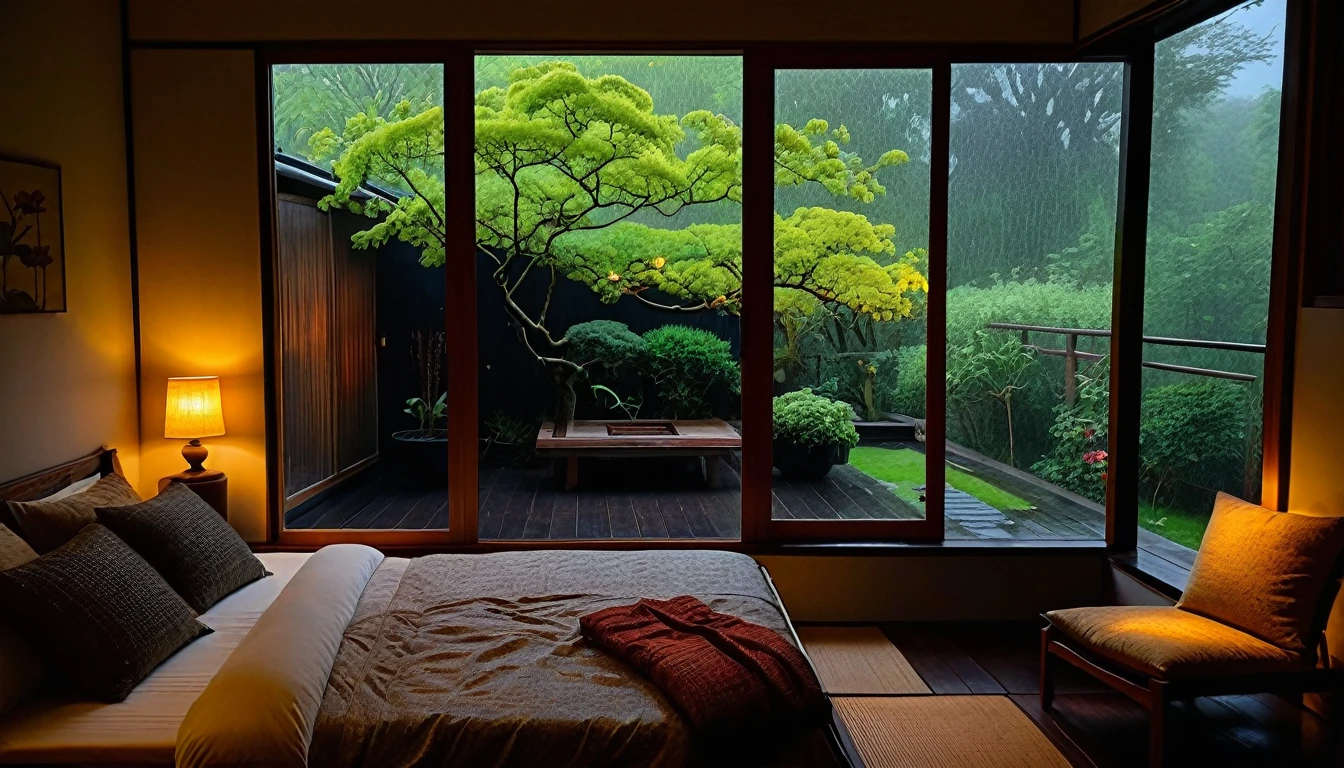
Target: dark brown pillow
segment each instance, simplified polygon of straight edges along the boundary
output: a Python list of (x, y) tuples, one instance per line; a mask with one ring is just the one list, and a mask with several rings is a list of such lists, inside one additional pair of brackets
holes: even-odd
[(186, 485), (174, 483), (151, 500), (134, 505), (96, 509), (97, 519), (115, 533), (157, 570), (174, 590), (196, 611), (204, 612), (232, 592), (267, 575), (263, 565), (232, 527), (210, 506)]
[(117, 506), (139, 502), (140, 497), (123, 477), (114, 473), (101, 478), (89, 488), (81, 493), (59, 499), (24, 502), (7, 502), (9, 511), (20, 526), (19, 532), (40, 555), (50, 552), (73, 538), (83, 527), (96, 521), (95, 508), (102, 506)]
[(70, 542), (31, 562), (0, 572), (0, 612), (23, 618), (13, 626), (46, 661), (48, 669), (88, 696), (101, 701), (118, 702), (165, 659), (192, 640), (212, 630), (196, 621), (194, 612), (145, 560), (105, 527), (95, 524), (85, 527)]

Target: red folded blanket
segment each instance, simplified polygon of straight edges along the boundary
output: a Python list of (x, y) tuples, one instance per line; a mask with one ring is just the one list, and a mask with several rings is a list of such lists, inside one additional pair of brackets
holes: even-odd
[(826, 711), (825, 699), (815, 676), (800, 650), (771, 629), (714, 611), (693, 596), (680, 596), (667, 601), (644, 599), (633, 605), (608, 608), (580, 618), (582, 636), (630, 664), (659, 686), (698, 731), (711, 734), (817, 719)]

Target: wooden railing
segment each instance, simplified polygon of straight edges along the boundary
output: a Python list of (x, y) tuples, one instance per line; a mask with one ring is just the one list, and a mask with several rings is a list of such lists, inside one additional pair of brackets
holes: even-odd
[[(1104, 355), (1077, 350), (1078, 337), (1110, 337), (1110, 329), (1085, 329), (1006, 323), (988, 323), (988, 329), (1020, 332), (1023, 346), (1043, 355), (1064, 357), (1065, 361), (1065, 403), (1070, 406), (1076, 403), (1077, 360), (1094, 361), (1102, 359)], [(1145, 344), (1264, 354), (1266, 345), (1258, 344), (1152, 336), (1143, 336)], [(1243, 382), (1257, 381), (1256, 375), (1145, 360), (1141, 364), (1147, 368)], [(1044, 333), (1065, 336), (1065, 349), (1048, 348), (1031, 342), (1030, 333)]]

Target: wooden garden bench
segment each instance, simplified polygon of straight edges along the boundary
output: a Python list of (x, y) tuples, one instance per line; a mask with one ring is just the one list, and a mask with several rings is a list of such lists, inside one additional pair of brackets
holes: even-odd
[(578, 486), (578, 463), (580, 458), (704, 457), (706, 482), (712, 487), (718, 487), (721, 459), (741, 448), (741, 437), (731, 425), (720, 419), (686, 420), (642, 420), (580, 420), (570, 423), (562, 435), (556, 435), (555, 424), (548, 422), (542, 425), (537, 436), (536, 451), (539, 456), (547, 457), (563, 461), (565, 490), (571, 490)]

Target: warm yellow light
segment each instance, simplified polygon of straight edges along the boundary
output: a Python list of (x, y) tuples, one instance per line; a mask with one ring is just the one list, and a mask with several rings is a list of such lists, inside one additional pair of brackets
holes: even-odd
[(164, 438), (182, 438), (191, 439), (221, 435), (225, 434), (218, 376), (168, 378), (164, 433)]

